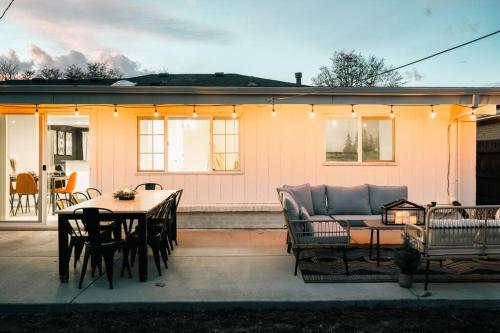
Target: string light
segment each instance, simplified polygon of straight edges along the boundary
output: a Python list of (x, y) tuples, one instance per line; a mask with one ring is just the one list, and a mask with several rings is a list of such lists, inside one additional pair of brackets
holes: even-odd
[(436, 113), (435, 112), (432, 104), (430, 105), (431, 109), (430, 116), (431, 118), (435, 118), (436, 117)]
[(237, 118), (236, 109), (236, 105), (233, 105), (233, 109), (232, 118), (235, 119)]
[(75, 104), (75, 111), (74, 112), (75, 116), (79, 116), (79, 113), (78, 106), (79, 105)]
[(192, 113), (193, 118), (197, 118), (198, 116), (196, 111), (196, 107), (197, 106), (193, 105), (193, 115)]
[(114, 104), (114, 116), (117, 117), (118, 117), (119, 113), (118, 115), (117, 104)]
[(158, 113), (157, 106), (158, 105), (154, 104), (154, 117), (158, 117)]
[(275, 117), (276, 116), (275, 105), (273, 102), (272, 107), (272, 116)]
[(356, 114), (354, 110), (354, 104), (351, 104), (351, 115), (353, 118), (356, 117)]
[(390, 117), (393, 119), (395, 116), (393, 109), (393, 105), (391, 103), (390, 108)]
[(38, 117), (39, 115), (38, 104), (35, 104), (35, 116)]
[(311, 110), (309, 114), (311, 118), (314, 118), (315, 117), (314, 104), (311, 104)]

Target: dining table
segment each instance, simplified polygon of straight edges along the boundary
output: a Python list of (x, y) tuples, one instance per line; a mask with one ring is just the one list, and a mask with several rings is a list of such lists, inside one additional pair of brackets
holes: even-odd
[[(113, 193), (106, 193), (100, 196), (66, 208), (55, 212), (58, 216), (58, 242), (59, 264), (59, 276), (61, 282), (68, 282), (69, 276), (69, 237), (71, 229), (70, 220), (79, 217), (73, 213), (75, 210), (81, 208), (103, 208), (111, 210), (115, 220), (137, 221), (138, 225), (137, 231), (139, 238), (138, 255), (139, 277), (139, 281), (147, 281), (148, 275), (147, 244), (147, 224), (149, 219), (164, 202), (178, 190), (166, 189), (168, 190), (150, 190), (138, 191), (133, 200), (120, 200), (113, 198)], [(82, 214), (80, 210), (77, 214)]]

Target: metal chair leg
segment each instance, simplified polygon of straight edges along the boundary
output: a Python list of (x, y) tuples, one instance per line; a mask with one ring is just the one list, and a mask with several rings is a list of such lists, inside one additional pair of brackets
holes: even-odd
[(295, 264), (294, 275), (297, 276), (298, 267), (299, 263), (300, 255), (300, 248), (297, 248), (296, 255), (296, 260)]

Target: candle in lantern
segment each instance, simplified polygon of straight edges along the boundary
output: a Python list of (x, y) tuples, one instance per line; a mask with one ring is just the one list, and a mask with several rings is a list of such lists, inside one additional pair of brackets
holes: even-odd
[(403, 224), (403, 212), (401, 211), (396, 211), (395, 214), (395, 224)]
[(417, 224), (417, 216), (415, 215), (411, 215), (410, 218), (409, 222), (414, 225)]

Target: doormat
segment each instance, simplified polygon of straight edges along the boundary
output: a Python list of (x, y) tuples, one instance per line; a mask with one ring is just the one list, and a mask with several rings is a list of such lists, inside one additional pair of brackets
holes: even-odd
[[(352, 283), (375, 282), (397, 282), (399, 274), (399, 268), (393, 263), (394, 254), (398, 247), (382, 247), (380, 251), (380, 266), (377, 266), (376, 253), (374, 249), (372, 258), (369, 258), (369, 252), (368, 247), (353, 247), (347, 249), (347, 254), (350, 274), (346, 275), (344, 263), (342, 259), (342, 252), (322, 249), (306, 250), (301, 251), (299, 266), (304, 282), (311, 283), (346, 282)], [(441, 261), (431, 261), (429, 273), (429, 283), (442, 282), (500, 282), (500, 260), (467, 259), (467, 260), (446, 259)], [(414, 277), (414, 282), (425, 282), (425, 261), (423, 261)]]

